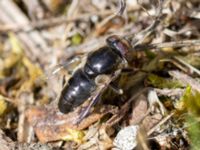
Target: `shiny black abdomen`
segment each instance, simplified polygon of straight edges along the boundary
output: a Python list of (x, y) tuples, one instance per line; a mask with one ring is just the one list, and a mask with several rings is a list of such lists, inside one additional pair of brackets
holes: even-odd
[(78, 69), (69, 80), (68, 84), (63, 88), (59, 102), (59, 108), (61, 112), (66, 113), (67, 113), (73, 110), (73, 108), (74, 108), (80, 105), (91, 96), (91, 92), (94, 91), (96, 86), (93, 80), (89, 79), (88, 75), (81, 69)]
[(118, 67), (122, 60), (120, 56), (114, 51), (109, 47), (107, 46), (105, 46), (89, 54), (85, 65), (83, 70), (90, 76), (96, 77), (97, 75), (104, 74), (110, 74), (115, 71)]
[(76, 107), (80, 105), (91, 96), (92, 92), (96, 89), (95, 79), (98, 75), (105, 74), (111, 74), (116, 71), (117, 68), (118, 70), (119, 65), (122, 61), (122, 59), (120, 55), (107, 46), (105, 46), (89, 54), (87, 58), (86, 62), (83, 68), (77, 70), (69, 80), (68, 84), (63, 88), (59, 101), (59, 108), (61, 112), (66, 113), (70, 112), (71, 111)]

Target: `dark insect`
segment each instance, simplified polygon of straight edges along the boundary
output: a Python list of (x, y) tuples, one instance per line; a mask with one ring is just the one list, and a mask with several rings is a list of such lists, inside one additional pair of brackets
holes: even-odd
[(90, 99), (90, 103), (85, 109), (85, 110), (81, 112), (79, 120), (80, 121), (87, 116), (91, 108), (100, 98), (101, 93), (109, 86), (112, 86), (112, 83), (119, 74), (123, 68), (127, 66), (127, 60), (126, 60), (130, 47), (128, 41), (115, 35), (114, 35), (107, 38), (106, 43), (107, 41), (107, 46), (102, 47), (95, 51), (89, 54), (83, 67), (75, 71), (73, 75), (68, 82), (64, 87), (60, 95), (58, 107), (62, 113), (68, 113), (72, 111), (77, 107), (84, 103), (86, 100)]
[[(101, 98), (102, 93), (109, 87), (118, 93), (122, 93), (119, 88), (115, 87), (115, 79), (119, 76), (122, 71), (122, 69), (126, 69), (131, 58), (131, 51), (143, 41), (156, 27), (159, 24), (162, 12), (162, 3), (163, 2), (159, 3), (157, 14), (155, 20), (149, 27), (137, 34), (133, 38), (133, 34), (127, 35), (126, 37), (122, 38), (116, 35), (110, 36), (106, 39), (107, 45), (102, 47), (95, 51), (90, 53), (87, 58), (84, 65), (75, 71), (69, 81), (64, 87), (60, 95), (58, 106), (62, 113), (68, 113), (72, 111), (76, 108), (82, 108), (78, 111), (80, 112), (79, 118), (76, 123), (80, 123), (90, 112), (91, 109)], [(118, 15), (122, 15), (125, 8), (126, 4), (124, 0), (120, 0), (120, 4), (121, 6)], [(85, 105), (85, 102), (89, 102), (89, 104)]]

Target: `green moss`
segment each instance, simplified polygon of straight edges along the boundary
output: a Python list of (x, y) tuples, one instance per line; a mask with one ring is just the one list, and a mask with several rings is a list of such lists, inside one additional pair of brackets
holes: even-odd
[(200, 137), (200, 126), (199, 122), (197, 122), (194, 116), (188, 116), (187, 119), (188, 128), (187, 129), (188, 131), (191, 144), (191, 150), (199, 150), (200, 148), (200, 139), (199, 141)]
[(149, 76), (148, 74), (147, 81), (147, 82), (155, 87), (160, 88), (179, 88), (184, 86), (177, 80), (170, 79), (166, 78), (168, 79), (161, 77), (160, 77), (154, 74), (150, 74)]
[(189, 137), (191, 144), (191, 149), (194, 150), (199, 150), (200, 148), (200, 124), (198, 120), (199, 120), (200, 112), (200, 93), (196, 91), (193, 91), (189, 85), (186, 89), (184, 94), (182, 98), (181, 97), (181, 101), (183, 101), (184, 107), (187, 112), (186, 123), (187, 128), (189, 136)]
[(200, 93), (196, 91), (192, 91), (191, 88), (192, 87), (187, 87), (183, 96), (181, 100), (183, 101), (184, 105), (189, 113), (198, 117), (200, 116)]

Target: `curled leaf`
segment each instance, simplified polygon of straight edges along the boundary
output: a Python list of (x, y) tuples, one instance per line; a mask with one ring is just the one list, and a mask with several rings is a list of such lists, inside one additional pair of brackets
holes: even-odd
[(76, 125), (75, 121), (79, 118), (79, 113), (78, 111), (74, 111), (67, 114), (63, 114), (58, 111), (59, 110), (54, 108), (50, 108), (38, 107), (32, 108), (26, 111), (26, 116), (28, 120), (28, 121), (33, 127), (39, 140), (43, 143), (51, 141), (64, 140), (72, 140), (79, 143), (81, 142), (84, 134), (81, 130), (82, 130), (88, 127), (92, 124), (100, 119), (104, 116), (109, 113), (111, 113), (116, 110), (116, 108), (112, 106), (109, 105), (102, 108), (100, 111), (99, 109), (92, 113), (90, 115), (80, 122), (80, 124)]

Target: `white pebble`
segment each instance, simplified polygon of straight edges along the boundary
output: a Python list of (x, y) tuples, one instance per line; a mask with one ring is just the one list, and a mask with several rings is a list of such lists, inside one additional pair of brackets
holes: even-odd
[(129, 126), (124, 128), (120, 130), (114, 140), (113, 145), (117, 148), (121, 150), (131, 150), (136, 147), (137, 144), (136, 137), (139, 127), (138, 125), (131, 125), (133, 126)]

